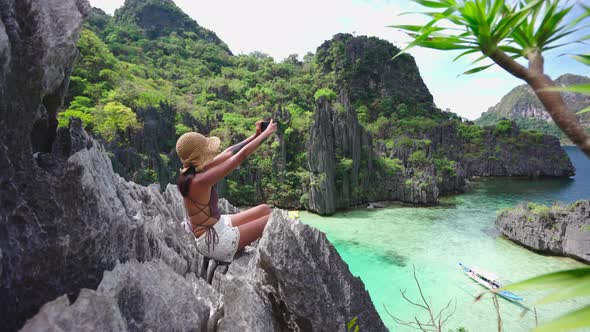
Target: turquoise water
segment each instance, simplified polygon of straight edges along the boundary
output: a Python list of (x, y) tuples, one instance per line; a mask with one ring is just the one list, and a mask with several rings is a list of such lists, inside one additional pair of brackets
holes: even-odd
[[(412, 266), (415, 266), (420, 283), (424, 292), (431, 300), (434, 308), (442, 309), (450, 300), (456, 303), (456, 311), (445, 326), (445, 330), (462, 326), (471, 331), (497, 331), (497, 326), (493, 304), (489, 296), (474, 304), (474, 299), (483, 289), (461, 272), (458, 262), (479, 267), (497, 274), (509, 281), (517, 281), (540, 274), (558, 270), (578, 267), (584, 265), (569, 258), (542, 256), (527, 250), (501, 237), (494, 226), (497, 211), (525, 200), (548, 204), (557, 201), (569, 202), (590, 197), (590, 161), (575, 148), (567, 148), (568, 153), (577, 169), (577, 175), (570, 179), (539, 179), (535, 180), (492, 178), (481, 179), (473, 182), (473, 188), (469, 193), (442, 198), (440, 206), (429, 208), (394, 205), (388, 208), (370, 211), (362, 209), (343, 212), (330, 217), (322, 217), (309, 213), (301, 213), (301, 220), (325, 232), (343, 258), (348, 264), (352, 273), (363, 280), (379, 313), (391, 331), (407, 331), (412, 329), (395, 324), (385, 310), (404, 320), (413, 320), (414, 315), (426, 321), (424, 312), (404, 301), (399, 292), (407, 288), (408, 297), (417, 301), (418, 291), (412, 276)], [(505, 300), (499, 300), (505, 331), (526, 331), (534, 326), (534, 314), (528, 313), (521, 318), (522, 308)], [(537, 313), (539, 322), (544, 322), (588, 302), (588, 298), (581, 300), (538, 306)], [(542, 292), (518, 293), (524, 297), (527, 305), (542, 297)]]

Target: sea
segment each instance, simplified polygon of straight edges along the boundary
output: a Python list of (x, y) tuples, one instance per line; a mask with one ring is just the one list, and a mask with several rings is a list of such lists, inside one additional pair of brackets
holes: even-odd
[[(459, 267), (459, 261), (468, 266), (475, 266), (500, 276), (504, 282), (512, 282), (550, 272), (586, 266), (570, 258), (541, 255), (526, 249), (503, 237), (494, 226), (498, 211), (526, 201), (547, 204), (558, 202), (570, 203), (580, 199), (590, 199), (590, 161), (577, 147), (564, 147), (576, 168), (576, 175), (570, 178), (480, 178), (472, 181), (470, 190), (463, 194), (443, 197), (436, 207), (417, 207), (394, 203), (386, 208), (370, 210), (356, 209), (340, 212), (327, 218), (306, 211), (300, 214), (301, 220), (325, 232), (354, 275), (360, 277), (367, 289), (378, 312), (390, 331), (415, 331), (410, 327), (396, 323), (394, 317), (402, 322), (414, 321), (414, 317), (427, 322), (427, 312), (403, 299), (402, 292), (412, 301), (420, 302), (420, 295), (413, 275), (414, 271), (425, 298), (430, 302), (435, 314), (449, 304), (443, 315), (453, 313), (444, 326), (443, 331), (456, 330), (461, 327), (469, 331), (498, 331), (496, 313), (491, 296), (487, 294), (474, 301), (485, 290), (466, 276)], [(504, 331), (528, 331), (535, 326), (551, 320), (565, 313), (590, 303), (590, 297), (544, 305), (533, 305), (548, 291), (517, 293), (526, 299), (521, 306), (502, 299), (498, 302)]]

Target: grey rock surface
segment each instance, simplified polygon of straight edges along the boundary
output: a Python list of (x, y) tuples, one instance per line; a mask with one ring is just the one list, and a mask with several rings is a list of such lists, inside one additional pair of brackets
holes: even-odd
[[(385, 330), (361, 281), (353, 276), (324, 235), (309, 227), (288, 219), (285, 211), (276, 213), (269, 222), (269, 230), (256, 249), (250, 249), (239, 257), (226, 274), (216, 273), (217, 290), (197, 276), (203, 259), (196, 251), (194, 237), (183, 230), (179, 224), (184, 216), (181, 197), (175, 186), (167, 186), (162, 194), (159, 185), (142, 186), (125, 180), (115, 173), (103, 146), (86, 134), (79, 121), (71, 121), (69, 127), (56, 130), (56, 113), (61, 106), (73, 60), (78, 32), (89, 5), (84, 1), (64, 0), (31, 1), (25, 0), (5, 0), (0, 2), (1, 23), (0, 40), (7, 41), (0, 47), (0, 108), (0, 299), (1, 329), (15, 330), (23, 326), (24, 331), (101, 330), (126, 331), (201, 331), (228, 330), (273, 331), (289, 327), (322, 331), (341, 329), (353, 315), (360, 315), (360, 322), (377, 330)], [(222, 199), (220, 207), (223, 213), (236, 213), (236, 209)], [(328, 325), (320, 324), (321, 317), (331, 320)], [(287, 268), (298, 272), (293, 275), (287, 274)], [(293, 280), (302, 276), (308, 279)]]
[[(33, 1), (27, 0), (2, 0), (0, 4), (0, 199), (0, 249), (2, 253), (0, 283), (0, 315), (3, 319), (2, 326), (6, 329), (14, 329), (35, 312), (42, 303), (69, 291), (69, 287), (55, 281), (61, 277), (76, 279), (88, 269), (83, 259), (73, 259), (74, 263), (80, 263), (80, 271), (64, 268), (69, 258), (75, 255), (75, 251), (69, 251), (70, 244), (79, 247), (84, 245), (61, 231), (77, 224), (71, 209), (63, 209), (60, 203), (69, 199), (75, 187), (72, 179), (78, 177), (79, 169), (71, 168), (67, 170), (55, 157), (33, 158), (33, 152), (50, 152), (56, 136), (56, 115), (67, 87), (73, 61), (77, 52), (76, 44), (81, 24), (89, 6), (86, 1), (62, 0)], [(68, 191), (56, 195), (55, 190), (73, 185)], [(90, 274), (86, 279), (97, 281), (100, 276)], [(63, 220), (63, 215), (71, 215), (68, 219)]]
[[(16, 306), (10, 306), (8, 301), (3, 303), (3, 312), (20, 312), (25, 317), (33, 314), (36, 307), (49, 300), (64, 293), (75, 296), (80, 288), (95, 288), (101, 280), (103, 271), (112, 269), (118, 261), (124, 262), (133, 259), (144, 261), (160, 258), (181, 275), (191, 272), (197, 273), (201, 257), (197, 252), (193, 238), (178, 225), (183, 216), (182, 201), (175, 186), (169, 186), (163, 196), (156, 186), (145, 187), (126, 181), (114, 173), (109, 159), (101, 145), (90, 139), (90, 148), (84, 148), (76, 152), (66, 160), (58, 159), (49, 154), (40, 154), (36, 162), (53, 167), (61, 167), (60, 174), (51, 179), (51, 172), (47, 177), (52, 182), (42, 184), (41, 190), (48, 190), (48, 196), (36, 201), (35, 197), (22, 197), (18, 204), (32, 204), (33, 206), (23, 212), (16, 210), (0, 224), (8, 241), (1, 244), (3, 255), (2, 293), (9, 299), (25, 298)], [(79, 122), (74, 121), (68, 130), (72, 132), (82, 131)], [(20, 224), (14, 222), (16, 217), (22, 217)], [(38, 203), (48, 201), (47, 205), (37, 206)], [(18, 180), (13, 177), (9, 180), (16, 184)], [(25, 303), (29, 310), (21, 311)]]
[(20, 330), (24, 332), (49, 331), (128, 331), (126, 324), (122, 316), (116, 301), (111, 297), (89, 289), (82, 289), (74, 303), (70, 303), (67, 295), (64, 295), (42, 306), (38, 314), (26, 322), (25, 326)]
[(518, 128), (514, 122), (508, 132), (501, 135), (496, 134), (494, 128), (484, 128), (481, 139), (483, 146), (473, 146), (461, 136), (456, 124), (446, 123), (426, 131), (425, 137), (431, 141), (431, 148), (435, 151), (443, 151), (449, 159), (457, 161), (461, 169), (457, 170), (458, 175), (463, 175), (467, 177), (476, 176), (501, 176), (538, 177), (542, 176), (551, 177), (566, 177), (574, 175), (575, 170), (565, 150), (561, 148), (559, 141), (555, 136), (543, 135), (537, 138), (523, 135), (523, 131)]
[[(23, 144), (18, 138), (25, 136), (34, 151), (49, 151), (54, 138), (57, 125), (56, 115), (69, 82), (69, 76), (77, 52), (76, 44), (81, 24), (90, 7), (86, 0), (51, 0), (43, 1), (21, 0), (5, 0), (0, 3), (1, 20), (0, 37), (2, 46), (0, 53), (1, 72), (0, 94), (4, 116), (11, 117), (10, 128), (6, 128), (3, 136), (13, 135), (14, 140), (6, 144)], [(35, 19), (22, 20), (26, 17)]]
[(21, 326), (25, 319), (34, 315), (42, 304), (64, 294), (74, 298), (82, 288), (96, 288), (104, 271), (114, 268), (117, 262), (135, 258), (141, 261), (161, 258), (179, 273), (197, 272), (199, 256), (189, 235), (176, 225), (179, 212), (169, 207), (165, 198), (156, 190), (129, 183), (113, 173), (111, 163), (103, 148), (85, 133), (79, 121), (72, 121), (70, 127), (57, 130), (56, 112), (62, 107), (63, 95), (67, 88), (72, 65), (77, 52), (76, 45), (80, 27), (90, 5), (84, 0), (50, 0), (44, 1), (6, 0), (0, 2), (2, 51), (0, 83), (0, 250), (2, 254), (0, 272), (0, 313), (3, 328), (13, 330)]
[(535, 208), (526, 204), (522, 204), (513, 209), (502, 212), (496, 220), (496, 227), (508, 238), (526, 247), (536, 251), (548, 254), (572, 257), (590, 264), (590, 200), (582, 200), (567, 206), (557, 205), (550, 208)]
[(217, 272), (212, 286), (192, 273), (181, 275), (162, 259), (141, 263), (133, 259), (118, 265), (111, 271), (106, 271), (96, 291), (83, 289), (74, 303), (70, 304), (66, 296), (62, 296), (44, 305), (38, 314), (28, 321), (22, 331), (92, 330), (151, 331), (324, 331), (342, 330), (353, 317), (358, 317), (357, 323), (368, 331), (387, 331), (377, 313), (361, 280), (353, 276), (344, 262), (323, 234), (316, 229), (288, 217), (287, 211), (274, 210), (263, 236), (258, 243), (238, 255), (225, 275)]
[(368, 331), (387, 331), (377, 313), (361, 280), (350, 273), (347, 265), (341, 258), (322, 232), (296, 220), (289, 219), (285, 210), (274, 210), (273, 215), (267, 226), (258, 246), (249, 277), (270, 299), (280, 326), (284, 329), (288, 328), (303, 331), (339, 331), (354, 317), (358, 317), (358, 325)]
[(216, 322), (210, 322), (210, 318), (215, 318), (222, 305), (220, 295), (205, 282), (191, 273), (184, 278), (161, 260), (153, 262), (141, 263), (134, 261), (119, 265), (112, 272), (106, 272), (96, 292), (107, 295), (115, 300), (129, 331), (213, 331)]
[(36, 316), (27, 322), (21, 331), (215, 331), (216, 324), (222, 305), (221, 296), (206, 283), (192, 274), (182, 277), (161, 260), (143, 263), (133, 260), (123, 264), (117, 265), (113, 271), (107, 271), (97, 290), (82, 289), (76, 301), (70, 305), (66, 295), (44, 305)]
[(219, 323), (219, 331), (236, 332), (279, 331), (278, 313), (274, 312), (272, 304), (259, 287), (250, 280), (241, 276), (230, 275), (223, 279), (224, 314)]
[[(317, 101), (313, 125), (311, 129), (311, 138), (307, 148), (308, 166), (310, 173), (308, 196), (309, 200), (306, 208), (322, 215), (332, 214), (338, 210), (367, 203), (373, 201), (390, 201), (395, 200), (418, 204), (436, 204), (439, 194), (433, 165), (416, 165), (406, 162), (398, 173), (391, 174), (376, 160), (380, 158), (398, 158), (407, 160), (412, 152), (420, 147), (404, 147), (392, 152), (379, 151), (378, 147), (374, 147), (371, 135), (358, 121), (355, 108), (351, 105), (346, 91), (341, 91), (338, 102), (342, 110), (338, 110), (324, 97)], [(342, 167), (347, 160), (351, 165)]]
[(368, 331), (386, 331), (367, 293), (361, 280), (353, 276), (344, 262), (326, 238), (325, 234), (299, 221), (288, 218), (287, 210), (274, 210), (263, 235), (258, 244), (239, 254), (234, 260), (226, 274), (217, 273), (212, 286), (224, 296), (224, 316), (219, 323), (220, 331), (285, 331), (289, 330), (302, 331), (333, 331), (342, 330), (351, 319), (358, 316), (358, 324)]
[[(240, 212), (240, 210), (229, 203), (226, 199), (222, 198), (220, 198), (218, 204), (221, 214), (235, 214)], [(175, 191), (178, 192), (178, 190)]]
[(335, 172), (336, 174), (335, 146), (336, 144), (333, 125), (335, 112), (331, 107), (327, 99), (324, 97), (318, 100), (314, 119), (314, 123), (311, 129), (310, 141), (307, 154), (308, 156), (308, 166), (310, 174), (309, 197), (309, 201), (308, 208), (320, 214), (331, 214), (335, 212), (337, 208), (336, 203)]

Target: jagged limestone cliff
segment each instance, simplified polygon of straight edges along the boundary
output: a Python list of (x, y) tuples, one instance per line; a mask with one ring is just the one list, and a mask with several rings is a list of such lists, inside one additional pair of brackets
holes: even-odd
[(367, 109), (367, 119), (369, 123), (375, 120), (381, 115), (390, 115), (395, 113), (402, 104), (415, 115), (434, 115), (435, 109), (432, 96), (423, 81), (413, 57), (408, 54), (403, 54), (395, 60), (392, 59), (400, 50), (389, 42), (379, 38), (340, 33), (335, 35), (317, 48), (316, 59), (322, 73), (333, 77), (334, 91), (346, 90), (350, 101), (357, 109), (364, 105)]
[[(353, 275), (322, 232), (287, 217), (286, 211), (275, 210), (257, 247), (239, 259), (240, 263), (230, 266), (230, 270), (241, 269), (245, 273), (224, 275), (216, 272), (216, 286), (212, 287), (203, 280), (202, 258), (196, 251), (194, 240), (179, 224), (184, 216), (179, 191), (170, 184), (162, 194), (157, 185), (145, 187), (126, 181), (114, 172), (104, 146), (86, 134), (80, 121), (75, 119), (57, 131), (56, 113), (62, 105), (76, 51), (76, 42), (83, 17), (90, 8), (85, 0), (7, 0), (0, 3), (0, 202), (0, 317), (2, 329), (15, 330), (24, 325), (23, 331), (66, 330), (193, 330), (214, 331), (339, 330), (353, 317), (358, 317), (358, 324), (371, 331), (386, 331), (360, 279)], [(224, 201), (221, 209), (226, 213), (230, 207)]]
[(512, 123), (501, 131), (495, 128), (482, 128), (454, 121), (446, 121), (415, 132), (410, 137), (407, 133), (390, 138), (394, 145), (389, 146), (374, 138), (358, 121), (356, 111), (349, 101), (344, 89), (336, 102), (330, 103), (325, 97), (318, 100), (308, 148), (308, 165), (310, 172), (307, 208), (320, 214), (331, 214), (338, 210), (373, 201), (394, 200), (416, 204), (436, 204), (440, 195), (464, 191), (470, 177), (475, 176), (567, 177), (573, 175), (575, 170), (565, 151), (561, 148), (556, 137), (541, 134), (533, 135), (520, 129)]
[(338, 34), (318, 48), (316, 60), (325, 79), (325, 84), (339, 92), (337, 99), (324, 98), (317, 102), (307, 152), (310, 175), (307, 208), (321, 214), (331, 214), (337, 210), (377, 200), (395, 200), (416, 204), (436, 204), (440, 195), (464, 191), (471, 176), (571, 176), (575, 169), (556, 138), (540, 133), (521, 130), (509, 121), (497, 127), (483, 128), (461, 120), (455, 115), (437, 109), (412, 57), (406, 54), (394, 60), (391, 58), (400, 50), (391, 44), (378, 38)]
[(568, 205), (555, 205), (550, 207), (531, 203), (524, 203), (514, 208), (502, 211), (497, 218), (496, 227), (508, 238), (532, 250), (547, 254), (569, 256), (590, 264), (590, 201), (582, 200)]
[(338, 99), (341, 110), (336, 110), (326, 98), (320, 98), (318, 101), (308, 149), (308, 165), (310, 172), (308, 208), (320, 214), (332, 214), (337, 210), (376, 200), (399, 200), (412, 203), (433, 204), (437, 201), (438, 189), (433, 179), (434, 167), (426, 170), (421, 165), (397, 164), (390, 158), (379, 156), (375, 151), (370, 133), (358, 122), (354, 108), (350, 105), (347, 94), (343, 91)]

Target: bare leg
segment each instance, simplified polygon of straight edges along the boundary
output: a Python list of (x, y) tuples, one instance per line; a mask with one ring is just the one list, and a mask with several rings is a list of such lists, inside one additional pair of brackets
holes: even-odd
[(266, 204), (262, 204), (257, 206), (236, 214), (230, 216), (232, 224), (235, 227), (242, 225), (268, 215), (272, 213), (272, 209)]
[(239, 250), (261, 237), (265, 227), (270, 215), (266, 215), (259, 218), (248, 222), (242, 225), (238, 226), (240, 234), (239, 245), (238, 250)]

